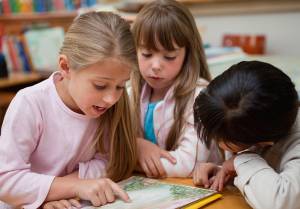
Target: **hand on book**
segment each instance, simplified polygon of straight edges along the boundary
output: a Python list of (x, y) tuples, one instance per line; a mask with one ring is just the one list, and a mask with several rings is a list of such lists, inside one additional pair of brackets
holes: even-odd
[(226, 185), (229, 180), (235, 176), (236, 176), (236, 173), (233, 162), (234, 162), (235, 156), (235, 155), (230, 158), (230, 159), (223, 162), (221, 169), (220, 168), (213, 180), (213, 182), (210, 187), (211, 189), (219, 191), (222, 191), (224, 187), (224, 185)]
[(213, 163), (209, 163), (197, 162), (193, 174), (193, 180), (194, 184), (200, 186), (204, 186), (205, 188), (209, 188), (212, 184), (216, 175), (221, 168), (221, 167)]
[(73, 208), (73, 207), (77, 208), (81, 208), (81, 204), (80, 204), (78, 199), (69, 199), (67, 200), (51, 201), (46, 203), (42, 205), (42, 209), (60, 209)]
[(171, 162), (171, 163), (176, 164), (176, 159), (167, 151), (162, 149), (158, 146), (145, 139), (139, 138), (137, 143), (138, 147), (138, 158), (139, 164), (142, 169), (145, 173), (147, 177), (156, 178), (162, 178), (166, 177), (166, 172), (160, 160), (160, 158), (165, 158)]
[(83, 200), (89, 200), (92, 204), (94, 206), (99, 206), (107, 204), (115, 201), (116, 196), (120, 197), (123, 201), (128, 202), (130, 202), (130, 199), (128, 195), (118, 184), (107, 178), (101, 178), (97, 179), (85, 179), (79, 180), (75, 187), (76, 195), (76, 196)]
[(222, 191), (224, 186), (232, 177), (236, 175), (233, 164), (234, 158), (236, 156), (234, 156), (228, 160), (224, 162), (222, 166), (219, 166), (213, 163), (203, 163), (201, 162), (197, 163), (193, 173), (193, 180), (194, 184), (199, 186), (203, 186), (206, 188), (208, 188), (219, 191)]

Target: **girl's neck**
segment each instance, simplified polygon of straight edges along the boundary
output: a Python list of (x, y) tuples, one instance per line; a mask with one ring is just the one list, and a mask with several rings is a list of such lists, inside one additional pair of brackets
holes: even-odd
[(58, 94), (61, 99), (65, 105), (73, 111), (78, 113), (82, 114), (82, 111), (75, 107), (75, 102), (72, 98), (68, 91), (67, 92), (66, 82), (63, 78), (63, 77), (59, 75), (55, 75), (54, 79), (54, 83)]
[(169, 89), (169, 86), (168, 88), (160, 89), (155, 89), (153, 87), (151, 91), (150, 102), (157, 102), (163, 100), (165, 96)]

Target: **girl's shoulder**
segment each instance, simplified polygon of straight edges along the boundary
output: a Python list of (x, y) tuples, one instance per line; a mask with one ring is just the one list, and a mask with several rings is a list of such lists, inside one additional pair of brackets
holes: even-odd
[(209, 82), (204, 79), (200, 78), (201, 79), (198, 79), (193, 95), (190, 97), (188, 102), (185, 108), (185, 116), (188, 123), (192, 124), (194, 123), (193, 108), (195, 100), (199, 93), (204, 89), (205, 89)]
[(51, 84), (51, 78), (49, 78), (36, 84), (32, 86), (27, 87), (18, 91), (15, 97), (15, 100), (21, 101), (25, 103), (29, 103), (32, 106), (40, 106), (37, 104), (42, 103), (46, 106), (49, 99), (50, 94), (52, 94), (53, 88)]
[(199, 78), (196, 85), (194, 99), (196, 99), (196, 98), (201, 91), (206, 88), (209, 83), (208, 81), (202, 78)]
[(202, 78), (199, 78), (197, 82), (197, 87), (201, 88), (205, 88), (209, 83), (208, 81)]

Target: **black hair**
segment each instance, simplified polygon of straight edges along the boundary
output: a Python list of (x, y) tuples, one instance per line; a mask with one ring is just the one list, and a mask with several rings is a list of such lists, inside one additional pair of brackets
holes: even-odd
[(270, 64), (258, 61), (244, 61), (234, 65), (213, 80), (197, 97), (194, 104), (194, 115), (195, 125), (199, 138), (204, 141), (208, 147), (212, 140), (230, 142), (236, 144), (253, 145), (260, 142), (269, 141), (276, 142), (287, 135), (295, 121), (298, 110), (298, 96), (293, 83), (287, 75), (277, 68)]

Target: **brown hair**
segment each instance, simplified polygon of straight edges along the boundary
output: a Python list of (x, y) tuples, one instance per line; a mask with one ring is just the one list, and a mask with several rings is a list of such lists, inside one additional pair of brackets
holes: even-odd
[[(132, 34), (130, 30), (130, 25), (123, 19), (117, 15), (109, 12), (91, 12), (82, 15), (75, 19), (66, 34), (63, 45), (59, 54), (64, 54), (68, 58), (71, 69), (81, 69), (107, 58), (116, 58), (132, 66), (133, 71), (137, 71), (137, 64), (136, 51)], [(134, 125), (130, 111), (129, 106), (127, 91), (124, 91), (118, 102), (100, 117), (99, 129), (96, 138), (96, 142), (99, 152), (106, 154), (109, 153), (109, 160), (107, 170), (107, 176), (116, 181), (129, 177), (135, 167), (137, 159), (136, 142), (133, 126)], [(109, 139), (109, 151), (104, 140), (107, 136)]]
[(195, 125), (198, 135), (208, 147), (213, 140), (218, 142), (231, 143), (238, 145), (253, 145), (257, 143), (269, 141), (277, 142), (288, 135), (296, 119), (298, 112), (298, 95), (295, 86), (289, 77), (279, 69), (270, 64), (258, 61), (244, 61), (234, 65), (217, 77), (208, 85), (207, 89), (199, 94), (194, 104), (194, 115)]
[[(181, 70), (175, 81), (174, 97), (176, 102), (174, 112), (174, 123), (171, 128), (166, 141), (166, 150), (173, 150), (177, 148), (178, 140), (183, 130), (184, 119), (182, 116), (184, 115), (187, 104), (194, 95), (194, 94), (198, 79), (201, 77), (209, 81), (211, 78), (208, 69), (200, 35), (197, 29), (195, 21), (189, 10), (179, 3), (172, 0), (156, 0), (144, 6), (137, 16), (133, 26), (133, 33), (135, 37), (135, 43), (137, 47), (141, 46), (157, 51), (158, 49), (157, 45), (160, 44), (167, 50), (174, 50), (174, 43), (180, 47), (185, 47), (186, 51), (185, 59)], [(140, 99), (141, 87), (145, 81), (144, 81), (139, 72), (135, 72), (132, 80), (134, 101), (133, 103), (135, 107), (140, 107)], [(137, 122), (140, 122), (140, 112), (135, 110)], [(142, 130), (140, 126), (139, 131), (138, 135), (142, 135)]]

